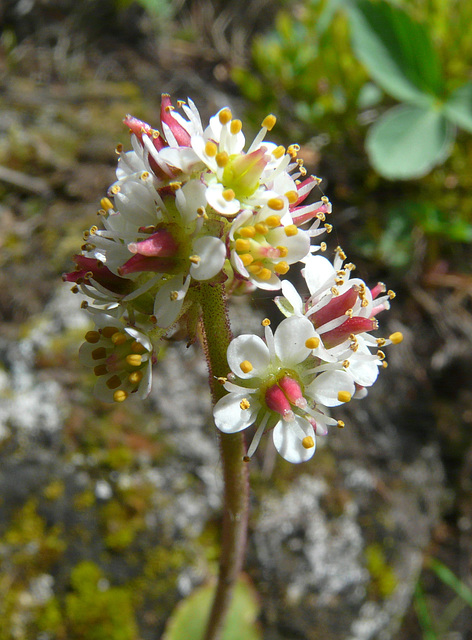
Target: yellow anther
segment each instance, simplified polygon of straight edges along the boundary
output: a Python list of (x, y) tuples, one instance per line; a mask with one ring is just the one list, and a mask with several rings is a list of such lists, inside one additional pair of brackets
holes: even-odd
[(94, 367), (94, 373), (97, 377), (100, 376), (104, 375), (108, 373), (108, 369), (106, 364), (103, 363)]
[(345, 315), (349, 317), (350, 318), (352, 318), (354, 313), (353, 309), (352, 308), (345, 310)]
[(134, 353), (143, 354), (147, 351), (146, 347), (136, 340), (131, 345), (131, 351)]
[(197, 264), (199, 264), (201, 260), (200, 256), (196, 255), (193, 255), (189, 257), (190, 262), (191, 262), (196, 265)]
[(298, 192), (294, 190), (290, 190), (292, 191), (288, 191), (285, 195), (287, 198), (289, 202), (289, 204), (294, 204), (297, 202), (299, 195), (298, 197)]
[(265, 117), (262, 123), (262, 127), (267, 129), (270, 132), (275, 125), (276, 123), (276, 118), (274, 115), (270, 114), (269, 115)]
[(248, 271), (254, 275), (258, 275), (263, 269), (264, 268), (263, 266), (260, 262), (256, 262), (248, 266)]
[(384, 352), (382, 350), (378, 350), (377, 352), (377, 356), (380, 360), (384, 360), (386, 356)]
[(128, 380), (131, 384), (136, 385), (140, 383), (143, 377), (143, 372), (141, 371), (134, 371), (128, 375)]
[(352, 397), (351, 395), (352, 394), (347, 391), (339, 391), (337, 396), (339, 401), (339, 402), (346, 403), (350, 401)]
[(256, 234), (256, 230), (254, 226), (250, 225), (248, 225), (248, 226), (240, 228), (238, 231), (239, 235), (243, 238), (253, 238)]
[(325, 252), (327, 250), (327, 246), (326, 242), (321, 242), (320, 244), (320, 248), (321, 252)]
[(106, 381), (106, 386), (110, 389), (115, 389), (121, 385), (121, 380), (119, 376), (118, 375), (114, 375)]
[(387, 341), (383, 338), (377, 338), (376, 340), (378, 347), (382, 347), (385, 346), (386, 342)]
[(302, 445), (305, 449), (309, 449), (314, 447), (315, 446), (315, 442), (312, 436), (307, 436), (302, 439)]
[(216, 154), (216, 157), (215, 157), (217, 165), (221, 168), (225, 167), (228, 163), (229, 161), (229, 157), (227, 153), (228, 152), (223, 151), (221, 152)]
[[(284, 200), (280, 197), (275, 197), (268, 200), (267, 205), (272, 209), (276, 211), (282, 211), (285, 205)], [(271, 225), (274, 226), (276, 225)]]
[(315, 349), (319, 346), (320, 342), (320, 339), (317, 337), (311, 337), (305, 341), (305, 346), (309, 349)]
[(106, 211), (113, 209), (113, 205), (109, 198), (105, 198), (107, 197), (103, 198), (102, 198), (100, 202), (101, 207)]
[(222, 385), (223, 385), (227, 382), (227, 378), (222, 376), (221, 376), (217, 378), (218, 383)]
[(235, 242), (235, 248), (238, 253), (246, 253), (250, 250), (251, 244), (249, 239), (242, 238), (238, 238)]
[(394, 332), (389, 336), (389, 340), (394, 344), (398, 344), (402, 342), (403, 340), (403, 334), (400, 332)]
[(148, 179), (150, 175), (149, 172), (145, 171), (141, 173), (140, 178), (144, 181)]
[(85, 340), (88, 342), (93, 344), (98, 342), (100, 338), (100, 335), (98, 331), (88, 331), (85, 335)]
[(287, 237), (289, 237), (294, 236), (298, 234), (298, 228), (295, 226), (297, 225), (291, 224), (293, 225), (288, 225), (284, 227), (284, 230)]
[(335, 284), (338, 286), (342, 286), (344, 283), (344, 279), (339, 277), (336, 277), (335, 280)]
[(123, 151), (123, 146), (120, 142), (119, 145), (118, 143), (115, 149), (115, 151), (119, 156)]
[(328, 223), (327, 222), (324, 226), (327, 232), (327, 233), (331, 233), (333, 229), (333, 225), (332, 225)]
[(382, 366), (385, 370), (388, 366), (388, 364), (386, 360), (385, 360), (382, 362)]
[(264, 221), (266, 225), (273, 228), (276, 227), (280, 226), (280, 216), (276, 215), (269, 215)]
[(182, 183), (177, 181), (176, 181), (169, 183), (169, 187), (175, 192), (179, 190), (182, 186)]
[(269, 318), (266, 318), (262, 320), (261, 325), (265, 327), (268, 326), (270, 326), (271, 322)]
[(284, 246), (277, 246), (276, 249), (277, 249), (279, 253), (279, 257), (286, 257), (288, 254), (288, 248)]
[(263, 235), (267, 234), (269, 230), (268, 226), (263, 223), (257, 223), (255, 226), (256, 232), (262, 235)]
[(343, 429), (345, 427), (345, 423), (341, 420), (338, 420), (337, 423), (337, 427)]
[(328, 197), (324, 196), (323, 197), (322, 195), (321, 200), (323, 203), (324, 204), (329, 204), (329, 200)]
[(228, 202), (234, 200), (235, 196), (235, 192), (231, 189), (225, 189), (222, 193), (223, 198)]
[(110, 192), (114, 195), (115, 195), (121, 191), (119, 190), (121, 190), (119, 185), (115, 185), (111, 187)]
[(250, 408), (250, 404), (248, 400), (245, 398), (243, 398), (240, 403), (240, 407), (242, 410), (246, 410)]
[(292, 144), (294, 145), (290, 145), (287, 149), (287, 152), (292, 159), (294, 160), (297, 156), (297, 154), (300, 148), (298, 144)]
[(352, 271), (356, 269), (356, 268), (355, 264), (351, 263), (346, 263), (344, 266), (344, 268), (350, 271)]
[(290, 267), (288, 263), (284, 261), (282, 261), (274, 265), (274, 270), (277, 274), (282, 275), (284, 275), (289, 271)]
[(349, 359), (348, 361), (347, 359), (342, 362), (342, 365), (346, 370), (350, 365)]
[(169, 296), (171, 301), (177, 301), (179, 296), (179, 295), (178, 291), (172, 291)]
[(231, 122), (230, 126), (230, 130), (231, 134), (235, 135), (239, 133), (240, 132), (242, 128), (242, 124), (241, 120), (237, 119), (233, 119)]
[(244, 253), (239, 256), (244, 266), (248, 266), (254, 261), (254, 257), (250, 254), (248, 253)]
[(396, 293), (394, 291), (390, 290), (386, 292), (388, 293), (387, 294), (389, 298), (390, 299), (394, 299), (396, 297)]
[(223, 108), (219, 113), (219, 120), (222, 125), (225, 125), (229, 123), (232, 119), (232, 114), (229, 108)]
[(130, 354), (126, 356), (126, 361), (129, 366), (137, 367), (141, 365), (142, 363), (142, 356), (139, 354)]
[(71, 290), (71, 292), (75, 294), (79, 293), (79, 289), (77, 285), (73, 285), (70, 290)]
[(266, 268), (262, 268), (261, 271), (260, 271), (256, 274), (258, 278), (264, 281), (265, 281), (269, 280), (272, 276), (272, 272), (270, 269)]
[(218, 149), (216, 144), (212, 141), (208, 141), (205, 145), (205, 153), (210, 157), (215, 157), (217, 153)]
[(124, 344), (127, 340), (128, 339), (126, 335), (126, 334), (116, 331), (111, 337), (111, 341), (112, 341), (114, 345), (119, 345)]
[(94, 349), (91, 354), (93, 360), (98, 360), (106, 357), (106, 350), (104, 347), (101, 347)]
[(276, 159), (280, 159), (285, 153), (285, 148), (281, 145), (280, 145), (273, 150), (272, 154)]
[(114, 391), (113, 398), (115, 402), (122, 402), (126, 400), (128, 396), (127, 392), (121, 389)]
[(245, 360), (240, 363), (240, 368), (243, 372), (244, 373), (248, 373), (252, 371), (253, 369), (253, 365), (247, 360)]
[(361, 303), (361, 307), (365, 307), (364, 308), (368, 306), (369, 304), (368, 300), (364, 298), (365, 299), (362, 299)]

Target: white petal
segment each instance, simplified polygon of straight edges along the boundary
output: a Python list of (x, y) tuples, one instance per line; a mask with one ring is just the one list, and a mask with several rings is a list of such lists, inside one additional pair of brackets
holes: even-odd
[(250, 409), (241, 409), (240, 403), (244, 399), (248, 399), (242, 394), (229, 393), (217, 402), (213, 410), (213, 413), (216, 426), (224, 433), (236, 433), (250, 426), (255, 420), (260, 406), (258, 402), (250, 399)]
[[(182, 276), (177, 276), (167, 281), (159, 290), (156, 295), (154, 307), (154, 315), (157, 321), (156, 323), (158, 327), (165, 328), (170, 327), (176, 320), (181, 310), (191, 279), (189, 275), (182, 284)], [(174, 300), (170, 295), (177, 291), (177, 296)]]
[(366, 359), (355, 357), (358, 354), (355, 354), (350, 360), (350, 365), (348, 370), (355, 382), (363, 387), (369, 387), (373, 385), (377, 378), (379, 373), (379, 359), (374, 357), (371, 359)]
[(224, 264), (226, 256), (226, 248), (224, 242), (218, 238), (205, 236), (197, 239), (193, 244), (193, 252), (201, 258), (198, 264), (193, 264), (190, 268), (190, 273), (193, 278), (200, 281), (209, 279), (215, 276), (222, 268)]
[[(230, 342), (227, 353), (228, 364), (235, 375), (242, 379), (247, 379), (257, 377), (263, 375), (269, 364), (270, 360), (269, 351), (266, 344), (260, 337), (253, 335), (241, 335)], [(241, 370), (240, 364), (245, 361), (249, 361), (252, 366), (252, 370), (246, 373)]]
[(241, 208), (240, 202), (236, 198), (226, 201), (222, 194), (225, 189), (223, 185), (218, 183), (209, 186), (206, 191), (206, 199), (209, 205), (219, 213), (223, 215), (235, 215)]
[(293, 316), (283, 320), (275, 331), (274, 340), (275, 338), (275, 350), (283, 365), (288, 366), (302, 363), (313, 351), (305, 346), (305, 341), (315, 335), (314, 327), (310, 321), (304, 317), (297, 316)]
[[(313, 455), (316, 448), (316, 442), (314, 430), (311, 424), (307, 421), (299, 416), (295, 416), (294, 422), (279, 421), (273, 431), (273, 442), (279, 454), (291, 463), (300, 463), (309, 460)], [(312, 438), (315, 444), (314, 446), (308, 449), (303, 446), (302, 439), (307, 436)], [(300, 431), (304, 434), (303, 437)]]
[(202, 183), (196, 180), (189, 180), (182, 188), (177, 190), (175, 194), (177, 207), (185, 224), (189, 223), (196, 219), (198, 214), (197, 210), (201, 207), (206, 207), (205, 187)]
[(299, 229), (297, 234), (288, 237), (282, 227), (277, 228), (272, 230), (267, 235), (268, 242), (273, 246), (285, 246), (288, 250), (288, 255), (282, 259), (290, 264), (297, 262), (305, 258), (309, 254), (310, 248), (310, 236), (304, 231)]
[(310, 396), (317, 402), (329, 407), (333, 407), (343, 404), (338, 398), (338, 393), (345, 390), (353, 396), (355, 392), (355, 387), (353, 379), (347, 372), (339, 370), (333, 370), (331, 371), (326, 371), (317, 376), (315, 380), (306, 390), (306, 394)]
[(312, 294), (316, 293), (320, 287), (324, 285), (327, 281), (335, 275), (335, 270), (330, 261), (322, 256), (316, 256), (310, 256), (305, 262), (306, 265), (302, 272), (304, 276), (311, 295)]
[(284, 280), (281, 287), (283, 295), (292, 306), (295, 314), (300, 316), (303, 315), (303, 301), (301, 297), (292, 283), (288, 280)]

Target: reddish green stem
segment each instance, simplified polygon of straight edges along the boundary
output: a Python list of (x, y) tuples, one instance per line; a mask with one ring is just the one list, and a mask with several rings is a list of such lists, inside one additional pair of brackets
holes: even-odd
[[(224, 508), (220, 563), (218, 581), (204, 640), (218, 640), (223, 632), (224, 624), (230, 606), (235, 584), (243, 566), (247, 534), (249, 494), (248, 466), (244, 459), (246, 448), (243, 433), (225, 434), (218, 432), (223, 470), (224, 488)], [(205, 351), (208, 363), (212, 396), (214, 404), (226, 393), (218, 379), (227, 375), (228, 369), (226, 353), (232, 336), (228, 318), (226, 297), (222, 284), (203, 283), (200, 287), (200, 302), (202, 309), (202, 326)]]

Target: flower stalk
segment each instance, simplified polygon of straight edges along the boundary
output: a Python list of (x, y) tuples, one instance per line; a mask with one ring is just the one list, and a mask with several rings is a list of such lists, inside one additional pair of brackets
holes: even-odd
[[(219, 432), (221, 460), (223, 468), (224, 497), (223, 523), (219, 574), (216, 590), (205, 634), (204, 640), (218, 640), (221, 636), (225, 620), (230, 606), (235, 584), (243, 566), (247, 534), (249, 495), (248, 464), (243, 460), (246, 453), (245, 439), (243, 433), (227, 434)], [(201, 324), (205, 351), (208, 364), (212, 396), (214, 404), (225, 395), (225, 391), (219, 379), (225, 377), (228, 371), (227, 350), (232, 338), (228, 317), (225, 291), (223, 284), (202, 283), (199, 288), (199, 300), (202, 311)]]

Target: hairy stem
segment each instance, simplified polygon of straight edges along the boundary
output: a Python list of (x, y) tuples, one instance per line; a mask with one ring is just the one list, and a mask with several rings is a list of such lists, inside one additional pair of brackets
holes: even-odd
[[(247, 464), (243, 458), (247, 454), (243, 433), (225, 434), (218, 432), (223, 470), (224, 488), (224, 508), (220, 563), (217, 587), (205, 634), (203, 640), (218, 640), (221, 636), (225, 619), (229, 609), (236, 581), (242, 568), (245, 553), (248, 517), (248, 499), (249, 489)], [(223, 285), (219, 284), (202, 283), (200, 287), (200, 302), (202, 309), (202, 325), (205, 351), (208, 363), (212, 396), (214, 404), (226, 393), (217, 378), (227, 376), (228, 370), (226, 352), (232, 337), (228, 319), (226, 298)]]

